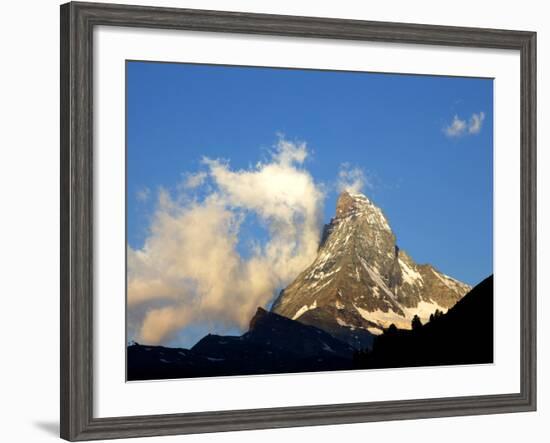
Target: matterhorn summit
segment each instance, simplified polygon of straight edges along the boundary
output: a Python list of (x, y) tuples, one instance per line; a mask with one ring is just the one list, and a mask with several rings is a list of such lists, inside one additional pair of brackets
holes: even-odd
[(418, 264), (404, 251), (397, 246), (395, 236), (384, 213), (364, 195), (344, 191), (339, 196), (336, 207), (336, 215), (325, 228), (317, 256), (313, 263), (306, 269), (281, 293), (272, 306), (271, 311), (289, 318), (324, 330), (358, 348), (369, 347), (374, 335), (380, 334), (392, 324), (401, 329), (410, 329), (412, 318), (417, 314), (424, 323), (435, 310), (446, 312), (472, 288), (438, 271), (429, 264)]

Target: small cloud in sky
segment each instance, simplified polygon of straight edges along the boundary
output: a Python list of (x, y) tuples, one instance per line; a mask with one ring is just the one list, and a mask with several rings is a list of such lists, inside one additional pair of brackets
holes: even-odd
[(136, 192), (136, 198), (139, 202), (143, 202), (144, 203), (148, 201), (150, 197), (151, 193), (150, 189), (148, 187), (144, 187), (142, 188)]
[(449, 137), (457, 137), (464, 134), (466, 130), (467, 125), (466, 121), (461, 119), (456, 115), (455, 115), (452, 122), (449, 126), (445, 127), (444, 130), (445, 134)]
[(471, 116), (468, 128), (468, 132), (471, 134), (478, 134), (481, 130), (483, 122), (485, 118), (485, 113), (483, 112), (478, 113), (480, 114), (475, 114), (475, 113)]
[(207, 173), (205, 172), (199, 172), (192, 174), (194, 173), (187, 174), (184, 182), (183, 187), (189, 189), (194, 189), (202, 185), (206, 179), (207, 177)]
[(449, 125), (444, 128), (444, 132), (447, 136), (451, 138), (458, 137), (465, 135), (472, 135), (480, 133), (482, 128), (483, 122), (485, 118), (485, 112), (480, 112), (478, 113), (473, 113), (470, 117), (468, 121), (466, 119), (462, 119), (457, 115), (455, 115), (452, 121)]
[(353, 193), (360, 193), (365, 187), (371, 187), (371, 184), (362, 169), (347, 162), (341, 164), (339, 170), (337, 187), (339, 192), (346, 191)]

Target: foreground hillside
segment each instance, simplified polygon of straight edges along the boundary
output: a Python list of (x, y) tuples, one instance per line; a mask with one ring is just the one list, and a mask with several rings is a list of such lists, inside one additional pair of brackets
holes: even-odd
[(493, 363), (493, 277), (490, 276), (478, 285), (445, 314), (433, 317), (431, 321), (424, 325), (419, 325), (411, 330), (400, 330), (394, 329), (388, 330), (382, 335), (376, 338), (372, 350), (366, 350), (356, 353), (354, 360), (354, 368), (377, 368), (486, 363)]
[(351, 346), (335, 338), (323, 331), (258, 308), (256, 315), (251, 319), (249, 331), (241, 336), (223, 336), (208, 334), (190, 349), (179, 349), (135, 344), (128, 346), (128, 380), (136, 380), (259, 374), (305, 372), (327, 370), (350, 369), (354, 350)]

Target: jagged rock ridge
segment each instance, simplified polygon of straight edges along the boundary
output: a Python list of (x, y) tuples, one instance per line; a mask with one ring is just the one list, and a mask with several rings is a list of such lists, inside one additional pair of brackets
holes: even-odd
[(276, 299), (271, 310), (281, 315), (322, 329), (358, 348), (368, 346), (373, 334), (378, 335), (392, 323), (402, 329), (409, 329), (415, 313), (424, 323), (436, 309), (446, 312), (472, 288), (438, 271), (429, 264), (418, 264), (405, 252), (397, 246), (395, 237), (383, 212), (364, 195), (344, 192), (338, 198), (335, 216), (325, 228), (318, 254), (314, 262), (297, 277)]

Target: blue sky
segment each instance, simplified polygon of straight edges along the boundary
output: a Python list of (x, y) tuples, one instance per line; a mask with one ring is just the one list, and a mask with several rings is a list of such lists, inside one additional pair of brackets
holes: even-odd
[[(201, 156), (227, 159), (233, 169), (245, 169), (264, 159), (282, 132), (287, 140), (306, 141), (310, 154), (303, 165), (316, 181), (325, 185), (324, 221), (328, 222), (334, 214), (337, 191), (335, 187), (339, 165), (344, 162), (362, 169), (369, 183), (363, 190), (386, 214), (399, 243), (418, 263), (430, 263), (443, 272), (470, 284), (476, 284), (492, 272), (492, 230), (493, 82), (487, 79), (217, 66), (163, 63), (127, 62), (127, 236), (131, 248), (140, 248), (146, 238), (155, 204), (155, 194), (160, 186), (173, 191), (183, 179), (183, 174), (202, 170)], [(243, 234), (263, 236), (253, 219), (245, 222)], [(477, 127), (471, 116), (482, 114), (486, 117)]]

